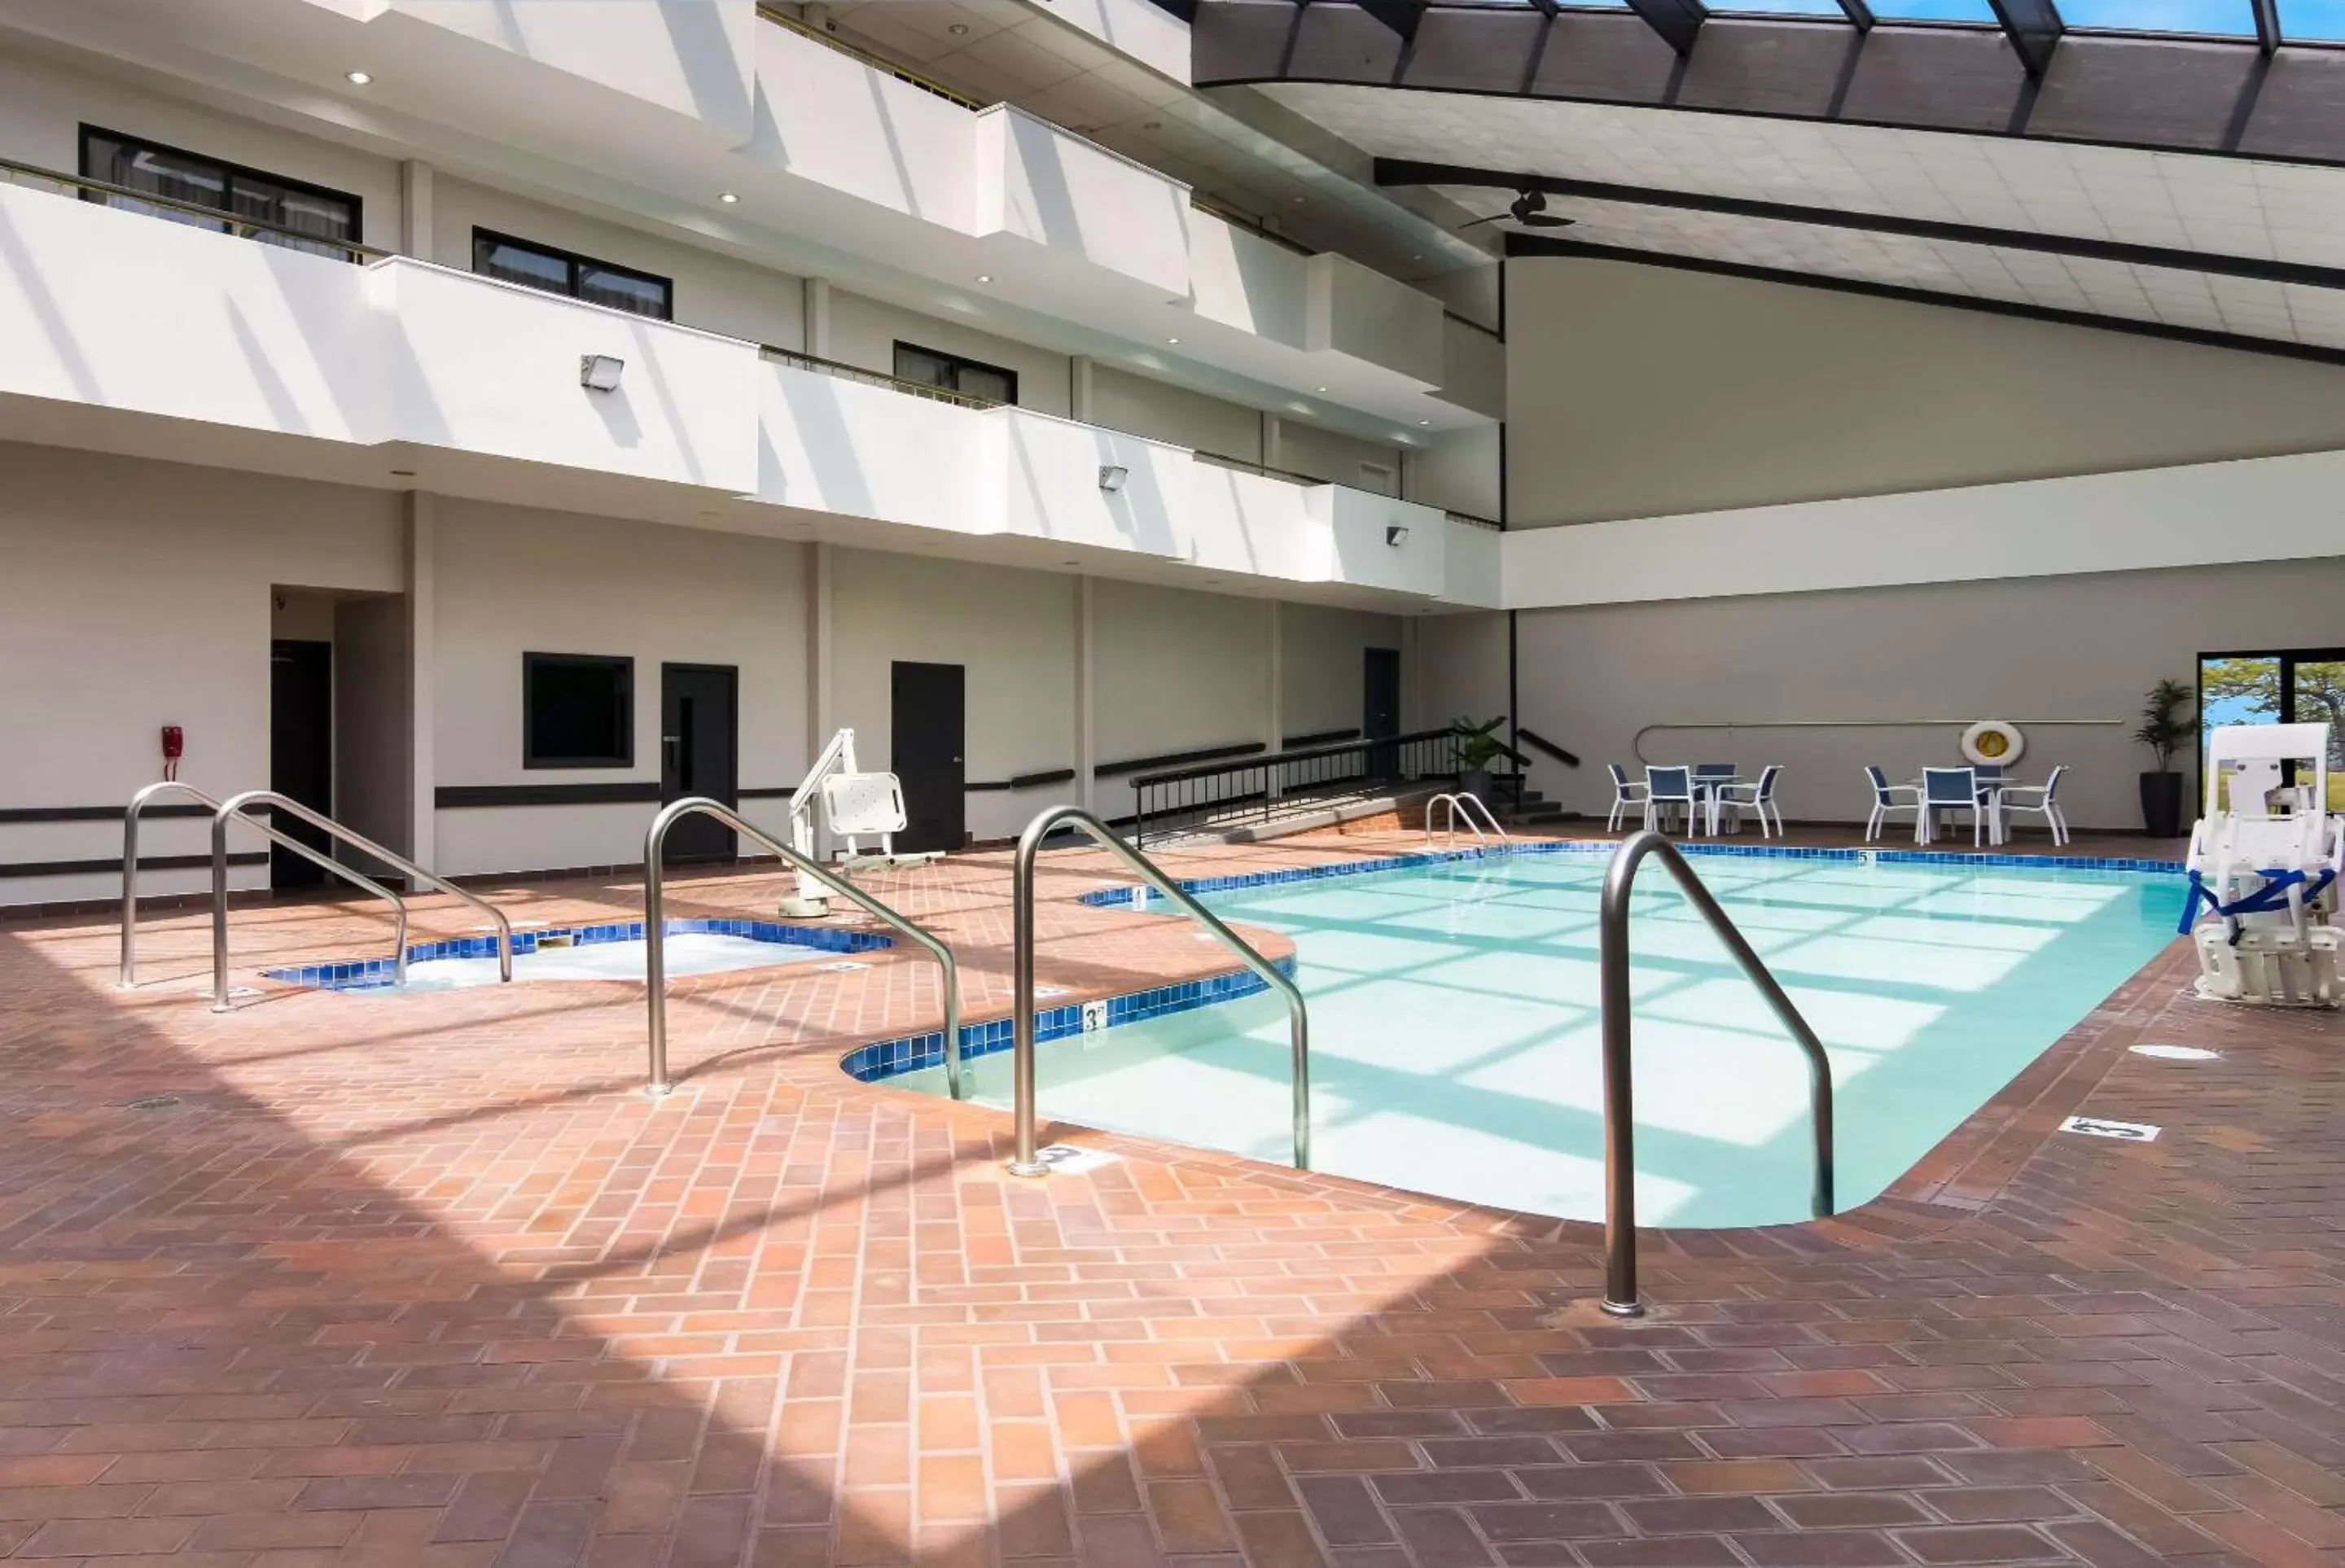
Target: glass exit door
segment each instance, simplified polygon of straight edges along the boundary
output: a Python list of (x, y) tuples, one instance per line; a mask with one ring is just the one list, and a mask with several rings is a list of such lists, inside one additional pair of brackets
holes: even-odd
[(2207, 733), (2225, 724), (2322, 723), (2330, 724), (2330, 810), (2345, 809), (2345, 649), (2330, 648), (2200, 655), (2201, 779), (2205, 776)]

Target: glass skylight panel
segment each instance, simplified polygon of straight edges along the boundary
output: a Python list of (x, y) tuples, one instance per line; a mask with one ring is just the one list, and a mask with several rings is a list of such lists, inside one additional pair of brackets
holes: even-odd
[(1885, 22), (1944, 22), (1995, 25), (1996, 18), (1988, 0), (1874, 0), (1870, 7), (1876, 18)]
[[(2256, 30), (2250, 0), (2059, 0), (2059, 12), (2066, 25), (2073, 28), (2253, 37)], [(2310, 0), (2310, 4), (2345, 17), (2345, 0)]]
[(2282, 39), (2331, 43), (2345, 42), (2345, 0), (2279, 0), (2279, 19)]
[(1845, 21), (1846, 14), (1837, 0), (1730, 0), (1726, 4), (1711, 3), (1707, 7), (1711, 14), (1732, 16), (1784, 16), (1822, 17)]

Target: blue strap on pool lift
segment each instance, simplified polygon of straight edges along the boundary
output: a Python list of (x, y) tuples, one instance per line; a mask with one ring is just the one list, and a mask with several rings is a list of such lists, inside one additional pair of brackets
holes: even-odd
[[(2287, 912), (2290, 906), (2288, 893), (2291, 887), (2304, 886), (2303, 901), (2309, 904), (2330, 886), (2337, 875), (2333, 868), (2321, 868), (2315, 881), (2299, 869), (2266, 868), (2257, 874), (2266, 879), (2264, 885), (2226, 905), (2206, 885), (2200, 871), (2188, 872), (2189, 890), (2178, 932), (2188, 936), (2195, 926), (2202, 902), (2209, 912), (2228, 921), (2244, 915)], [(2229, 940), (2236, 946), (2240, 933), (2236, 923), (2229, 928)]]

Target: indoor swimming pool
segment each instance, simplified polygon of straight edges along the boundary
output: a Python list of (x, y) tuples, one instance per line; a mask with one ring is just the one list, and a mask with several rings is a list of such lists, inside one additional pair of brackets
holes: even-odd
[[(1329, 1173), (1484, 1204), (1580, 1219), (1601, 1219), (1602, 1130), (1598, 1025), (1597, 902), (1609, 855), (1508, 855), (1213, 894), (1205, 899), (1223, 918), (1291, 936), (1312, 1022), (1314, 1166)], [(2182, 883), (2173, 873), (1788, 855), (1697, 856), (1694, 865), (1826, 1045), (1837, 1089), (1839, 1207), (1870, 1200), (2173, 939)], [(1812, 1153), (1805, 1060), (1756, 992), (1656, 865), (1639, 881), (1632, 935), (1639, 1222), (1665, 1226), (1741, 1226), (1806, 1219)], [(1045, 1042), (1038, 1053), (1041, 1117), (1289, 1161), (1290, 1077), (1284, 1006), (1257, 995)], [(1008, 1107), (1011, 1060), (1006, 1050), (971, 1060), (974, 1098)], [(943, 1094), (941, 1068), (890, 1078), (892, 1084)]]
[[(665, 924), (664, 968), (670, 978), (778, 966), (813, 964), (863, 968), (857, 953), (890, 945), (886, 938), (867, 933), (750, 920), (670, 920)], [(389, 998), (499, 985), (500, 968), (493, 937), (477, 936), (410, 947), (407, 982), (396, 986), (391, 958), (265, 972), (268, 978), (314, 987)], [(647, 946), (643, 921), (514, 932), (513, 983), (574, 981), (631, 981), (640, 986), (647, 979)]]

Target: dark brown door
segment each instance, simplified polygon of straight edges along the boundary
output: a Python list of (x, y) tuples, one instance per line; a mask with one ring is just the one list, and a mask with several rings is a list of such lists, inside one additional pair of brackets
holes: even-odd
[(898, 847), (908, 851), (958, 850), (965, 844), (965, 669), (962, 665), (895, 662), (891, 680), (891, 765), (903, 792), (909, 825), (897, 838)]
[[(330, 814), (333, 803), (332, 645), (330, 642), (275, 639), (271, 646), (269, 788), (322, 814)], [(329, 875), (321, 868), (280, 845), (271, 844), (270, 886), (279, 890), (322, 885)], [(304, 843), (330, 853), (333, 845), (324, 833), (285, 814), (274, 818), (274, 826)]]
[[(737, 671), (732, 666), (668, 663), (662, 666), (662, 797), (665, 802), (693, 795), (707, 796), (731, 808), (737, 804)], [(735, 831), (714, 818), (695, 814), (675, 824), (668, 832), (665, 855), (670, 862), (731, 860), (738, 854)]]

